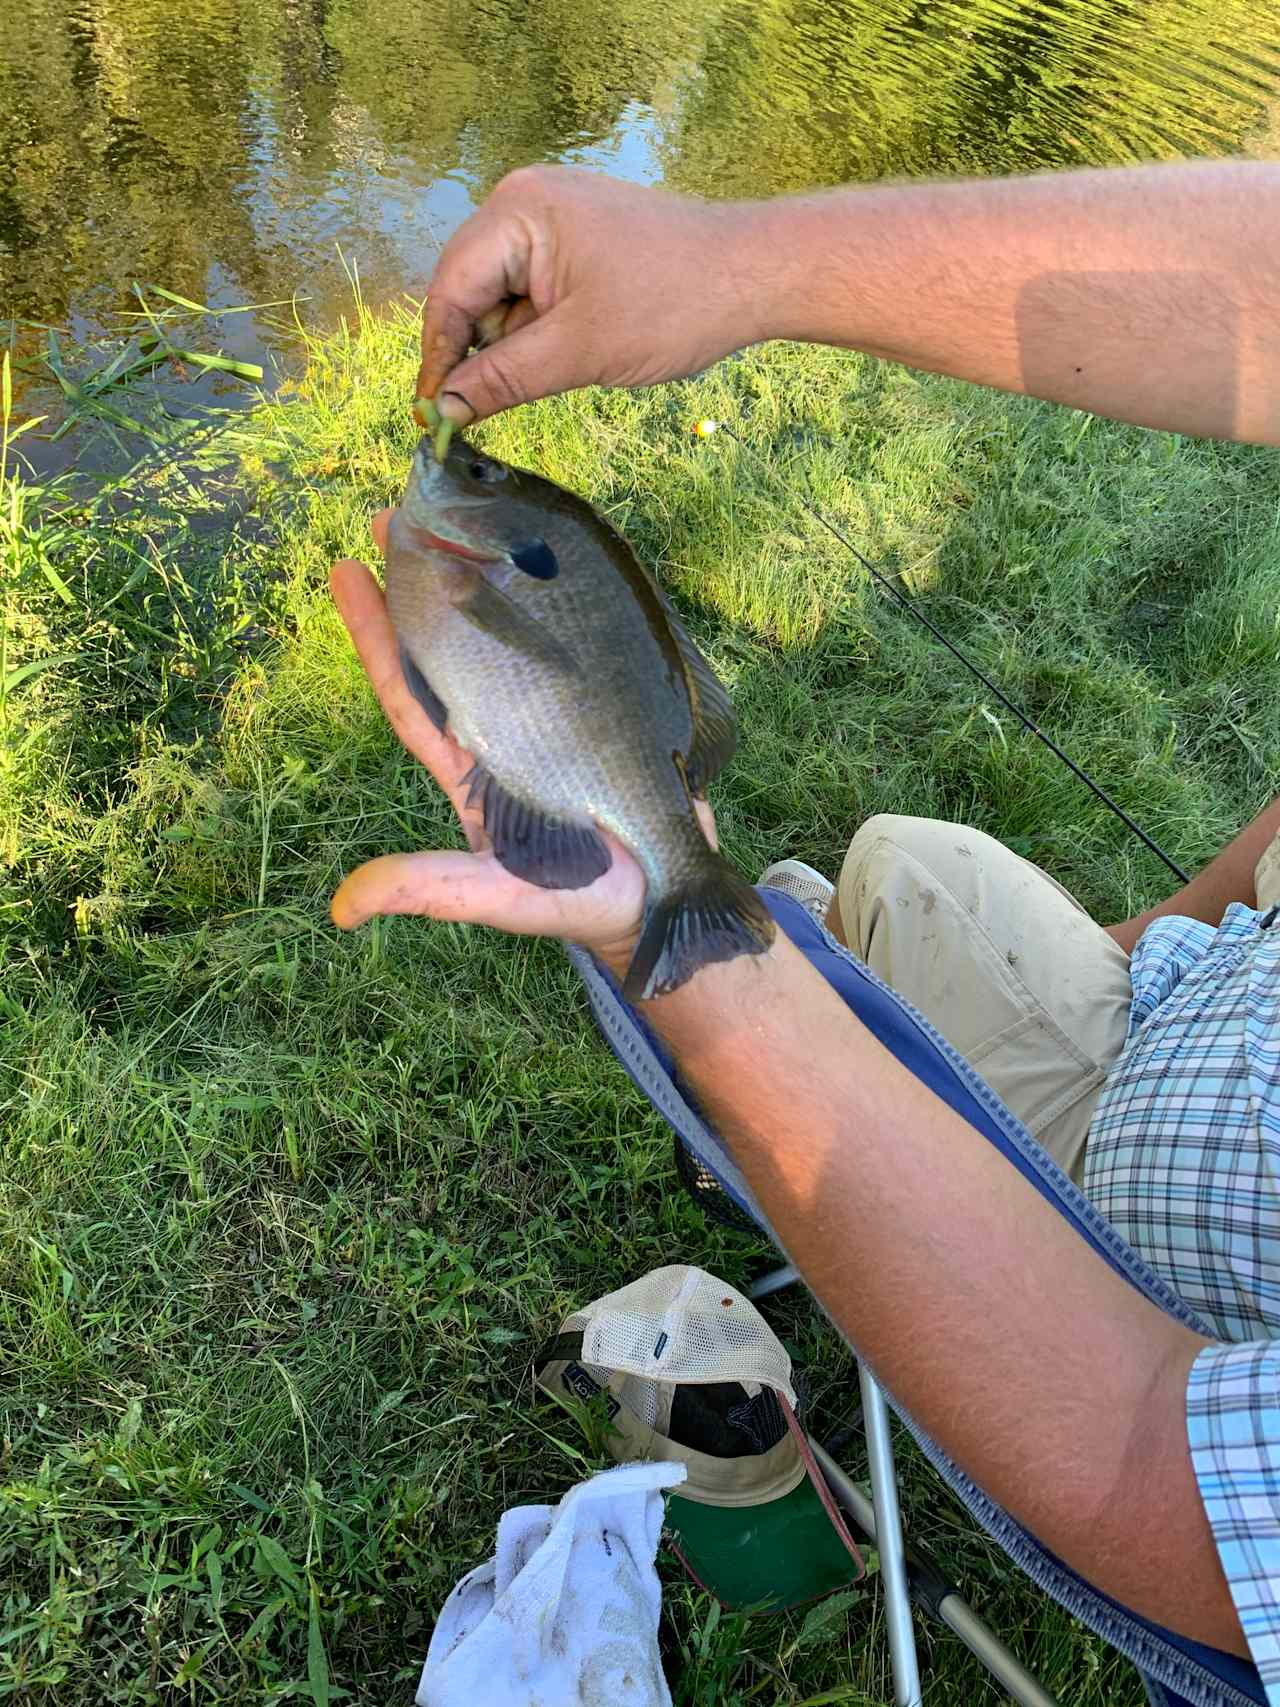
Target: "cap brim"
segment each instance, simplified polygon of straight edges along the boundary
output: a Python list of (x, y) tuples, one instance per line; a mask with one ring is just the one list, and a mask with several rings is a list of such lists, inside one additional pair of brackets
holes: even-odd
[(859, 1580), (865, 1570), (844, 1514), (838, 1509), (804, 1432), (786, 1399), (779, 1399), (789, 1431), (803, 1461), (806, 1475), (788, 1494), (749, 1506), (710, 1504), (671, 1494), (667, 1500), (666, 1525), (674, 1549), (696, 1581), (729, 1609), (760, 1608), (781, 1610), (813, 1600)]
[(764, 1608), (780, 1610), (813, 1600), (860, 1579), (864, 1567), (844, 1514), (837, 1508), (807, 1438), (785, 1394), (776, 1394), (788, 1433), (765, 1452), (721, 1459), (682, 1445), (634, 1414), (611, 1383), (607, 1389), (578, 1361), (582, 1336), (569, 1332), (576, 1318), (570, 1318), (560, 1336), (540, 1353), (535, 1366), (535, 1382), (553, 1397), (608, 1398), (613, 1431), (605, 1445), (616, 1460), (666, 1458), (687, 1465), (692, 1496), (668, 1495), (665, 1527), (674, 1549), (694, 1579), (729, 1609)]
[(838, 1535), (812, 1483), (806, 1477), (786, 1496), (752, 1507), (726, 1507), (695, 1503), (672, 1493), (667, 1500), (666, 1523), (672, 1546), (694, 1579), (727, 1608), (781, 1610), (824, 1596), (857, 1580), (860, 1572), (856, 1561)]

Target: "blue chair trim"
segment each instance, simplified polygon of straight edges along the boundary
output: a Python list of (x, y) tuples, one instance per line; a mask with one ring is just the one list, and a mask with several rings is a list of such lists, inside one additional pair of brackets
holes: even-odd
[[(945, 1101), (979, 1130), (1070, 1223), (1105, 1261), (1147, 1297), (1195, 1331), (1214, 1337), (1211, 1330), (1118, 1235), (981, 1079), (919, 1012), (902, 999), (788, 896), (763, 888), (760, 894), (782, 930), (885, 1046)], [(1140, 1667), (1154, 1701), (1176, 1707), (1178, 1697), (1190, 1707), (1265, 1707), (1266, 1698), (1255, 1669), (1245, 1662), (1162, 1630), (1095, 1589), (1046, 1549), (956, 1466), (895, 1402), (895, 1408), (932, 1465), (981, 1524), (1034, 1582)], [(723, 1141), (702, 1119), (692, 1094), (682, 1086), (668, 1053), (637, 1012), (624, 1002), (615, 981), (582, 950), (572, 946), (568, 953), (583, 982), (591, 1010), (607, 1042), (632, 1079), (729, 1195), (782, 1248)]]

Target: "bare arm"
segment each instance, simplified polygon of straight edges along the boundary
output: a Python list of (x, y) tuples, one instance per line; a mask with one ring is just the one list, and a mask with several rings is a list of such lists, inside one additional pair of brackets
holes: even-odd
[[(1221, 161), (965, 181), (880, 185), (746, 204), (709, 204), (562, 168), (534, 167), (511, 175), (447, 245), (433, 280), (425, 318), (421, 392), (437, 393), (458, 420), (587, 383), (640, 385), (694, 371), (732, 349), (766, 337), (788, 337), (854, 347), (928, 369), (1165, 429), (1278, 444), (1280, 436), (1280, 163)], [(488, 333), (506, 332), (492, 348), (463, 360), (481, 319)]]
[(1232, 901), (1256, 905), (1254, 869), (1268, 846), (1280, 832), (1280, 796), (1264, 809), (1228, 846), (1186, 886), (1156, 906), (1128, 920), (1104, 928), (1130, 954), (1144, 930), (1155, 918), (1172, 914), (1199, 919), (1216, 926)]
[[(792, 311), (777, 329), (787, 335), (851, 345), (922, 367), (1150, 426), (1197, 434), (1280, 443), (1280, 307), (1270, 283), (1280, 247), (1280, 166), (1218, 161), (1169, 167), (1065, 173), (1008, 180), (877, 188), (794, 203), (796, 252), (816, 262), (812, 308), (791, 288), (782, 294)], [(784, 203), (771, 216), (787, 222)]]
[(781, 940), (763, 961), (740, 960), (706, 970), (684, 989), (645, 1006), (646, 1017), (670, 1043), (689, 1082), (727, 1140), (806, 1281), (891, 1391), (974, 1479), (1075, 1570), (1131, 1608), (1184, 1634), (1242, 1655), (1246, 1651), (1190, 1464), (1184, 1418), (1186, 1375), (1203, 1341), (1149, 1304), (1098, 1259), (1012, 1167), (877, 1043), (790, 944)]

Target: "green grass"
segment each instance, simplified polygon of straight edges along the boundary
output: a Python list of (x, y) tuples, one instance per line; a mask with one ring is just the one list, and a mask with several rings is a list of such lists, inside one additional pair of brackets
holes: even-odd
[[(331, 888), (361, 858), (455, 835), (427, 779), (391, 739), (323, 590), (330, 558), (367, 549), (369, 509), (395, 496), (407, 464), (413, 323), (358, 313), (351, 327), (316, 345), (299, 392), (263, 412), (238, 502), (162, 463), (94, 506), (7, 479), (0, 526), (0, 1129), (0, 1482), (0, 1693), (51, 1703), (408, 1701), (436, 1609), (458, 1574), (489, 1552), (496, 1516), (511, 1503), (554, 1497), (594, 1463), (585, 1436), (530, 1389), (530, 1351), (568, 1308), (662, 1262), (683, 1257), (743, 1283), (768, 1260), (762, 1247), (706, 1223), (675, 1186), (668, 1135), (598, 1043), (560, 952), (457, 927), (393, 920), (340, 939), (325, 917)], [(714, 798), (728, 850), (749, 869), (784, 850), (832, 871), (858, 818), (883, 808), (967, 819), (1042, 862), (1102, 915), (1126, 915), (1169, 889), (1160, 864), (902, 615), (793, 500), (805, 490), (883, 563), (1188, 866), (1204, 860), (1278, 785), (1280, 467), (1274, 454), (1130, 430), (837, 353), (771, 346), (691, 383), (640, 396), (590, 394), (522, 411), (485, 433), (491, 449), (539, 468), (603, 504), (657, 568), (735, 693), (745, 740)], [(664, 1641), (681, 1705), (884, 1701), (888, 1664), (874, 1579), (844, 1617), (805, 1638), (799, 1619), (728, 1619), (669, 1570)], [(1138, 1704), (1131, 1671), (1039, 1596), (980, 1538), (904, 1441), (909, 1523), (1050, 1686), (1073, 1704)], [(850, 1359), (797, 1298), (777, 1314), (813, 1379), (812, 1426), (838, 1426), (856, 1398)], [(925, 1631), (929, 1702), (993, 1701), (978, 1667), (948, 1634)], [(687, 428), (706, 413), (732, 421), (777, 472), (766, 477), (725, 438), (695, 446)]]

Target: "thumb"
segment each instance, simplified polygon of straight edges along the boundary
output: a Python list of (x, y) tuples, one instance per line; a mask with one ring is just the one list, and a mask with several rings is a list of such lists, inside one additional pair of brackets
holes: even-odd
[(561, 312), (555, 309), (466, 358), (448, 374), (435, 398), (443, 416), (463, 427), (512, 407), (591, 383), (595, 377), (583, 352), (583, 339), (572, 335)]
[(380, 856), (358, 867), (342, 881), (332, 899), (329, 911), (335, 924), (346, 931), (357, 927), (376, 915), (404, 914), (425, 915), (439, 920), (501, 924), (512, 907), (516, 881), (491, 857), (455, 852), (434, 852)]

